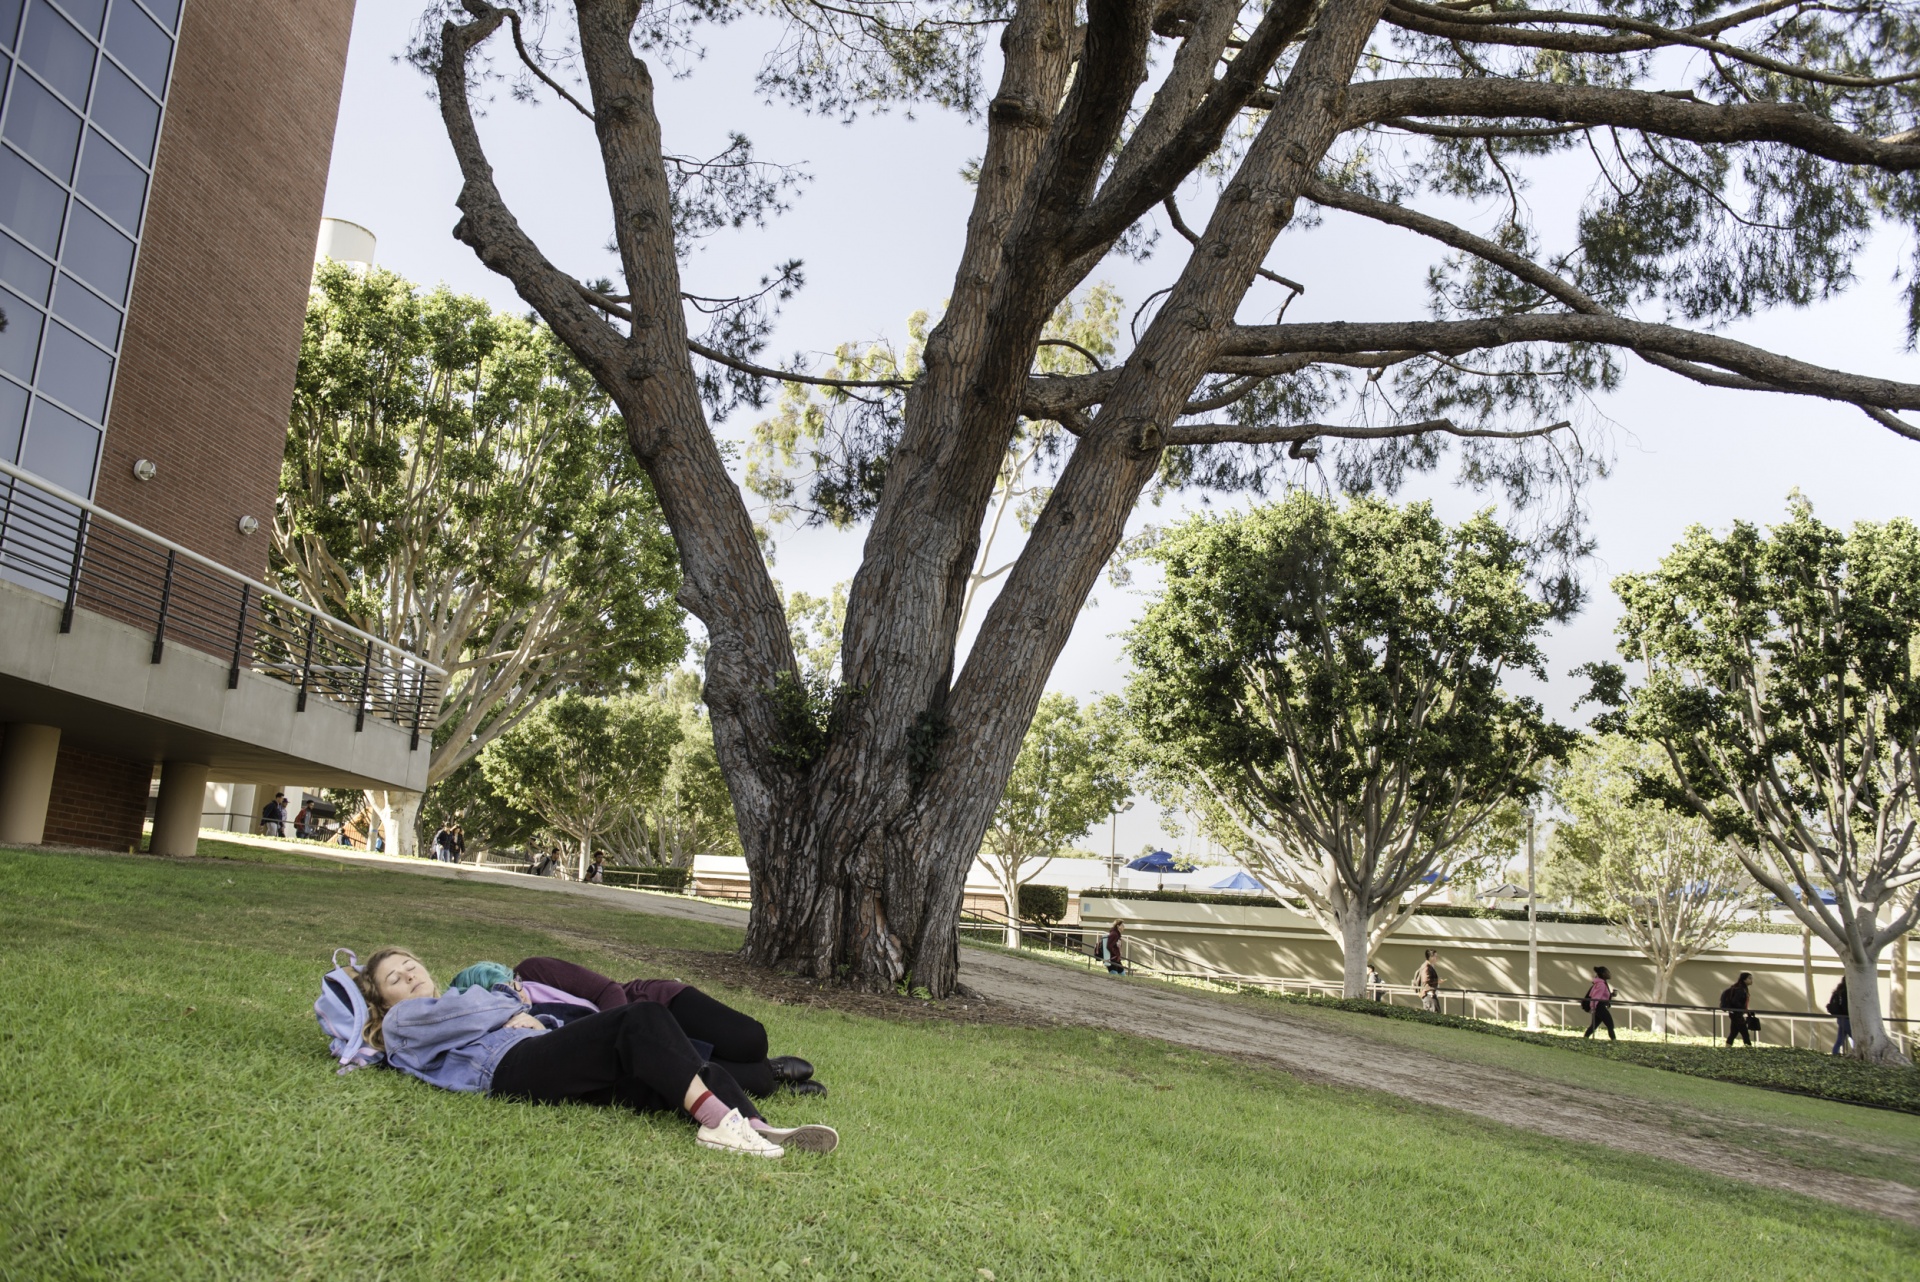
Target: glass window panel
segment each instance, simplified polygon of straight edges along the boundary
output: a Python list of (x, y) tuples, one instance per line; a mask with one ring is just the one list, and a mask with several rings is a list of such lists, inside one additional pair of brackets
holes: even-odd
[(168, 29), (177, 29), (181, 7), (181, 0), (142, 0), (146, 7)]
[(98, 39), (106, 7), (106, 0), (55, 0), (58, 4), (74, 22), (90, 35)]
[(110, 63), (103, 61), (89, 118), (92, 123), (101, 128), (146, 164), (151, 165), (161, 108), (126, 75)]
[(95, 49), (92, 43), (46, 3), (36, 3), (28, 14), (18, 48), (19, 57), (76, 106), (84, 106), (95, 60)]
[(76, 203), (72, 209), (61, 265), (119, 304), (126, 304), (134, 251), (134, 243), (85, 207)]
[(62, 272), (53, 308), (56, 315), (73, 324), (111, 350), (117, 350), (121, 318), (120, 311)]
[(0, 146), (0, 223), (4, 223), (28, 243), (51, 255), (57, 247), (66, 200), (65, 191), (10, 150)]
[(1, 133), (63, 182), (71, 180), (80, 137), (81, 118), (31, 77), (21, 76), (13, 87)]
[(0, 290), (0, 310), (6, 314), (7, 326), (0, 334), (0, 369), (27, 382), (32, 382), (34, 359), (38, 349), (42, 322), (41, 313), (9, 291)]
[(113, 361), (109, 356), (60, 323), (48, 324), (35, 388), (96, 422), (104, 421)]
[(24, 0), (0, 0), (0, 44), (12, 48)]
[(101, 432), (46, 401), (35, 398), (19, 466), (82, 496), (89, 496)]
[(164, 96), (167, 72), (172, 52), (172, 39), (132, 0), (114, 0), (105, 45), (133, 75), (157, 95)]
[(136, 238), (139, 234), (145, 194), (146, 173), (96, 131), (89, 128), (76, 182), (77, 191)]
[(9, 462), (17, 462), (19, 446), (23, 430), (28, 396), (25, 388), (0, 378), (0, 457)]
[(11, 236), (0, 232), (0, 279), (13, 286), (33, 301), (45, 305), (52, 278), (52, 266)]

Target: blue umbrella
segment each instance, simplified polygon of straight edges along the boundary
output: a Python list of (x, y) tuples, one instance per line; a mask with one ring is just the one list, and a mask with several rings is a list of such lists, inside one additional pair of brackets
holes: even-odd
[(1263, 885), (1244, 871), (1236, 871), (1231, 877), (1213, 885), (1210, 889), (1234, 891), (1256, 891), (1264, 889)]
[(1161, 873), (1174, 872), (1189, 872), (1194, 870), (1196, 866), (1177, 857), (1168, 852), (1161, 850), (1137, 858), (1126, 865), (1128, 869)]

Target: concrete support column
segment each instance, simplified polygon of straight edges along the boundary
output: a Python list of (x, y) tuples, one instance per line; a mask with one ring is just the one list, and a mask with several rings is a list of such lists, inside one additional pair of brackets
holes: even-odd
[(167, 761), (163, 766), (150, 847), (151, 854), (189, 856), (196, 854), (202, 807), (209, 771), (207, 765), (180, 761)]
[(256, 785), (249, 783), (235, 783), (230, 786), (229, 809), (233, 815), (228, 825), (229, 830), (246, 833), (256, 832), (260, 806), (265, 803), (256, 799)]
[(6, 727), (4, 745), (0, 747), (0, 844), (39, 844), (44, 840), (45, 826), (61, 732), (58, 727), (15, 722)]

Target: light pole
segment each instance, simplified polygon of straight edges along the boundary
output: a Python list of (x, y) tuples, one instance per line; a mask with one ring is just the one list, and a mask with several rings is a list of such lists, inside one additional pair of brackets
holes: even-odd
[(1530, 807), (1527, 816), (1528, 965), (1528, 1008), (1527, 1026), (1530, 1031), (1538, 1031), (1540, 1026), (1537, 996), (1539, 986), (1537, 932), (1537, 911), (1535, 873), (1535, 832), (1534, 815)]

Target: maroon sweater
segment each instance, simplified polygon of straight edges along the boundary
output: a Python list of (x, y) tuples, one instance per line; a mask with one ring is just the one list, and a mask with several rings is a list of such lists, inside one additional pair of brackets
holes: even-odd
[(577, 997), (603, 1011), (627, 1004), (644, 1002), (667, 1005), (689, 986), (681, 981), (666, 979), (635, 979), (622, 984), (578, 964), (551, 957), (526, 958), (514, 968), (518, 978), (553, 987)]

